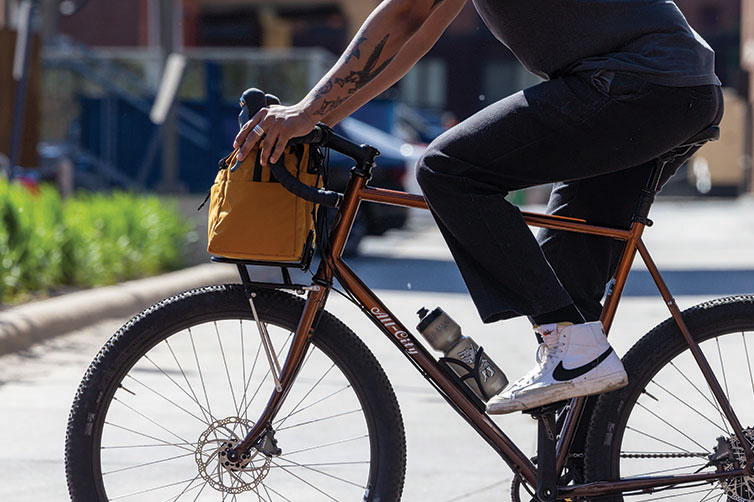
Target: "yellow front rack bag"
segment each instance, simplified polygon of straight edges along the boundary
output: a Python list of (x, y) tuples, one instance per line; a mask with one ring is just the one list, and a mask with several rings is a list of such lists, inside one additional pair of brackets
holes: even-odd
[[(268, 167), (260, 165), (257, 145), (241, 163), (236, 162), (237, 150), (220, 162), (220, 168), (211, 190), (208, 224), (208, 252), (221, 257), (245, 260), (267, 264), (308, 264), (314, 246), (315, 228), (315, 204), (293, 195), (276, 180)], [(310, 145), (298, 145), (287, 148), (282, 160), (287, 170), (301, 182), (319, 188), (321, 184), (315, 163), (310, 162)]]

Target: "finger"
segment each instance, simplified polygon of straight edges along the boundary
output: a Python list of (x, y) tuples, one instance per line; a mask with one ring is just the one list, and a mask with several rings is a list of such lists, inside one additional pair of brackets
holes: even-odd
[(234, 140), (233, 144), (233, 148), (236, 148), (243, 143), (243, 142), (251, 129), (250, 126), (251, 121), (246, 121), (241, 128), (237, 134)]
[(263, 122), (267, 115), (267, 110), (263, 108), (250, 120), (246, 122), (234, 140), (234, 148), (242, 147), (239, 151), (239, 160), (243, 160), (260, 139), (259, 135), (251, 131), (258, 125)]
[(253, 128), (261, 119), (255, 115), (252, 119), (243, 124), (235, 139), (233, 144), (234, 148), (236, 148), (243, 143), (246, 137), (251, 131)]
[(269, 126), (271, 130), (266, 131), (265, 138), (261, 145), (260, 158), (262, 165), (267, 166), (269, 163), (270, 154), (271, 154), (278, 140), (279, 133), (279, 129), (276, 125), (272, 124)]
[[(252, 150), (261, 140), (263, 136), (258, 133), (252, 128), (251, 132), (247, 136), (245, 140), (239, 149), (238, 159), (242, 161), (247, 157)], [(264, 130), (265, 130), (267, 121), (263, 121), (259, 124), (256, 125)]]
[(277, 141), (273, 150), (270, 157), (270, 162), (274, 164), (278, 162), (278, 161), (286, 150), (287, 144), (290, 139), (288, 134), (282, 133), (277, 137)]

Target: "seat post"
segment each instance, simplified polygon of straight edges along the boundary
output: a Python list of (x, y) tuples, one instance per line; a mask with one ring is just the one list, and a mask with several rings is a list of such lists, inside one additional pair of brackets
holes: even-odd
[(659, 185), (662, 174), (667, 163), (667, 159), (657, 158), (651, 170), (649, 178), (645, 186), (641, 191), (638, 203), (631, 221), (641, 223), (647, 226), (652, 226), (653, 222), (648, 217), (649, 212), (659, 190)]
[(711, 125), (668, 152), (655, 159), (647, 184), (641, 191), (639, 201), (631, 221), (642, 223), (647, 226), (651, 226), (652, 222), (648, 217), (651, 206), (660, 188), (660, 182), (665, 167), (679, 160), (686, 160), (697, 150), (708, 141), (714, 141), (720, 138), (720, 128), (716, 125)]

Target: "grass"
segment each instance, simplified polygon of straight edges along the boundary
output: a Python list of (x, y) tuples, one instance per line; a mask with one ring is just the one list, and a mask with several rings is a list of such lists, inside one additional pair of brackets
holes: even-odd
[(36, 194), (22, 186), (11, 184), (0, 178), (0, 303), (15, 303), (63, 286), (88, 287), (111, 284), (128, 279), (151, 275), (181, 267), (186, 262), (182, 253), (190, 233), (190, 225), (186, 223), (172, 204), (154, 196), (125, 193), (99, 194), (81, 194), (64, 201), (53, 187), (43, 185)]

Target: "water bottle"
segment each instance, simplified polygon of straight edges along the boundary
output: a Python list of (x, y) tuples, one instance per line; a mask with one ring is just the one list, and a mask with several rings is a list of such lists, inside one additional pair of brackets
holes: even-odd
[(504, 373), (470, 337), (462, 335), (460, 326), (438, 306), (430, 312), (425, 306), (418, 311), (420, 321), (416, 328), (427, 340), (434, 349), (441, 352), (445, 355), (442, 359), (481, 400), (486, 401), (503, 390), (507, 386), (508, 381)]

